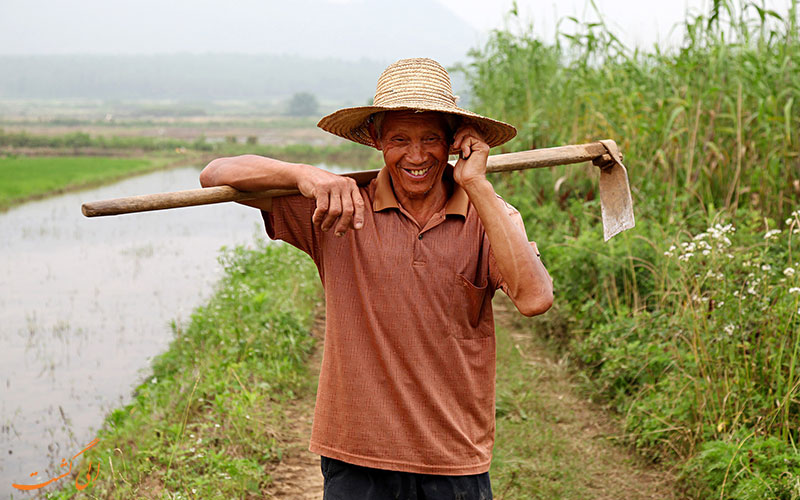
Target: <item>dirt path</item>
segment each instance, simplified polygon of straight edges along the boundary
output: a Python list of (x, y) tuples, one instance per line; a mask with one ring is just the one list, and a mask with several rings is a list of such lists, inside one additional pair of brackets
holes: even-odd
[[(535, 412), (524, 425), (534, 430), (530, 433), (545, 436), (527, 457), (521, 450), (516, 458), (522, 461), (533, 459), (537, 466), (530, 469), (521, 468), (521, 473), (539, 473), (551, 479), (554, 475), (563, 484), (552, 489), (550, 498), (588, 498), (600, 500), (637, 500), (654, 499), (665, 500), (685, 498), (676, 490), (674, 475), (670, 471), (647, 462), (627, 446), (620, 444), (622, 433), (619, 415), (612, 414), (582, 396), (568, 361), (556, 358), (531, 332), (529, 320), (517, 314), (509, 300), (503, 298), (494, 302), (498, 335), (498, 358), (501, 358), (501, 337), (506, 336), (523, 361), (521, 366), (505, 366), (506, 370), (518, 368), (525, 374), (524, 381), (535, 393)], [(516, 494), (505, 495), (503, 489), (496, 489), (495, 499), (518, 498), (549, 498), (539, 490), (535, 497)], [(498, 433), (496, 450), (509, 440), (498, 420)], [(519, 432), (513, 435), (514, 440), (530, 439), (529, 435)], [(501, 391), (499, 371), (505, 368), (498, 365), (498, 395)], [(560, 474), (553, 474), (557, 469), (570, 469)], [(545, 481), (529, 482), (541, 486)]]
[[(323, 480), (321, 473), (319, 456), (308, 451), (308, 447), (312, 424), (315, 399), (315, 394), (310, 392), (305, 397), (298, 399), (287, 418), (290, 425), (281, 445), (285, 451), (279, 465), (270, 474), (273, 480), (267, 492), (269, 498), (292, 500), (322, 500)], [(314, 352), (309, 360), (309, 376), (317, 380), (322, 357), (325, 321), (321, 313), (314, 322), (313, 333), (318, 341)]]
[[(520, 456), (513, 457), (516, 462), (532, 461), (532, 470), (520, 469), (520, 474), (541, 474), (553, 477), (553, 469), (569, 468), (571, 472), (550, 480), (567, 481), (572, 483), (560, 489), (547, 489), (555, 494), (546, 495), (543, 490), (534, 495), (522, 491), (514, 479), (502, 478), (496, 485), (493, 477), (495, 499), (538, 498), (588, 498), (605, 500), (670, 499), (682, 498), (675, 490), (673, 477), (669, 472), (646, 463), (628, 448), (618, 444), (614, 438), (622, 434), (616, 418), (581, 396), (565, 361), (556, 359), (532, 340), (530, 334), (514, 326), (518, 319), (509, 308), (509, 302), (495, 301), (498, 329), (506, 329), (516, 349), (535, 374), (536, 405), (542, 414), (526, 424), (538, 434), (549, 434), (556, 437), (544, 441), (542, 452), (557, 463), (548, 470), (539, 459)], [(284, 444), (287, 448), (284, 459), (272, 473), (274, 488), (269, 492), (272, 498), (311, 500), (322, 499), (322, 481), (318, 457), (307, 450), (314, 404), (313, 395), (299, 401), (289, 419), (293, 424)], [(319, 319), (314, 332), (320, 340), (317, 350), (310, 362), (313, 376), (317, 376), (321, 358), (324, 321)], [(498, 441), (502, 430), (498, 425)]]

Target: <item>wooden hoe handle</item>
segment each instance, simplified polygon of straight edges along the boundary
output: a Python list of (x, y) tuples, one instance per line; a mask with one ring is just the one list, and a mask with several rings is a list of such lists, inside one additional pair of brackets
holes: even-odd
[[(87, 217), (106, 216), (183, 207), (297, 194), (297, 190), (276, 189), (252, 192), (243, 192), (229, 186), (214, 187), (128, 197), (83, 203), (81, 212)], [(580, 163), (593, 160), (608, 153), (606, 146), (598, 142), (578, 145), (571, 145), (512, 153), (493, 155), (488, 158), (487, 173), (502, 172)], [(376, 176), (379, 170), (369, 170), (342, 174), (356, 180), (359, 185), (365, 185)]]

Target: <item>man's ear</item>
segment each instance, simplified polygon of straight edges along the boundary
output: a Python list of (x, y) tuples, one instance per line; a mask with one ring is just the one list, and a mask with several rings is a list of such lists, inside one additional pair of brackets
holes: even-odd
[(373, 122), (369, 121), (367, 124), (368, 131), (371, 138), (375, 146), (378, 151), (382, 151), (382, 145), (377, 133)]

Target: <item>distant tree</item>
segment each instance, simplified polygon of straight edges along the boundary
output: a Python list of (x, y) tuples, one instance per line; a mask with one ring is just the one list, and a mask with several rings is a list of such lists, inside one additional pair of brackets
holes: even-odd
[(314, 94), (307, 92), (300, 92), (294, 94), (290, 100), (287, 113), (291, 116), (312, 116), (318, 114), (318, 102)]

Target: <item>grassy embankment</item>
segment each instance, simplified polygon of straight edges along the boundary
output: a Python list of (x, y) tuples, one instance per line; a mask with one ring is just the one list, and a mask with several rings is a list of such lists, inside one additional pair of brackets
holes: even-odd
[(627, 438), (653, 460), (678, 465), (687, 495), (696, 498), (800, 498), (800, 280), (797, 243), (800, 232), (800, 62), (796, 0), (785, 19), (748, 1), (743, 12), (726, 1), (715, 2), (709, 14), (687, 19), (683, 46), (678, 50), (630, 51), (601, 23), (575, 23), (575, 33), (563, 34), (555, 45), (537, 39), (531, 28), (496, 32), (466, 67), (479, 112), (519, 125), (520, 135), (507, 149), (522, 149), (615, 138), (626, 155), (637, 214), (637, 228), (603, 244), (594, 172), (587, 168), (566, 167), (508, 175), (496, 181), (499, 191), (523, 213), (530, 237), (537, 240), (556, 285), (556, 306), (538, 323), (553, 345), (578, 361), (587, 386), (623, 416)]
[(303, 253), (286, 245), (261, 245), (254, 249), (239, 248), (225, 252), (221, 258), (226, 272), (210, 302), (195, 311), (188, 326), (175, 325), (175, 337), (169, 349), (153, 362), (152, 373), (136, 390), (133, 403), (111, 412), (98, 436), (101, 442), (85, 455), (77, 475), (84, 478), (90, 462), (102, 464), (95, 483), (81, 493), (76, 490), (74, 481), (66, 483), (64, 489), (50, 495), (55, 498), (262, 498), (270, 479), (269, 470), (281, 459), (280, 430), (288, 425), (285, 413), (295, 399), (314, 391), (315, 379), (307, 376), (306, 361), (315, 343), (309, 331), (321, 296), (314, 265)]
[(0, 157), (0, 210), (19, 203), (48, 195), (108, 182), (127, 176), (160, 168), (169, 163), (169, 159), (162, 157), (137, 158), (97, 157)]

